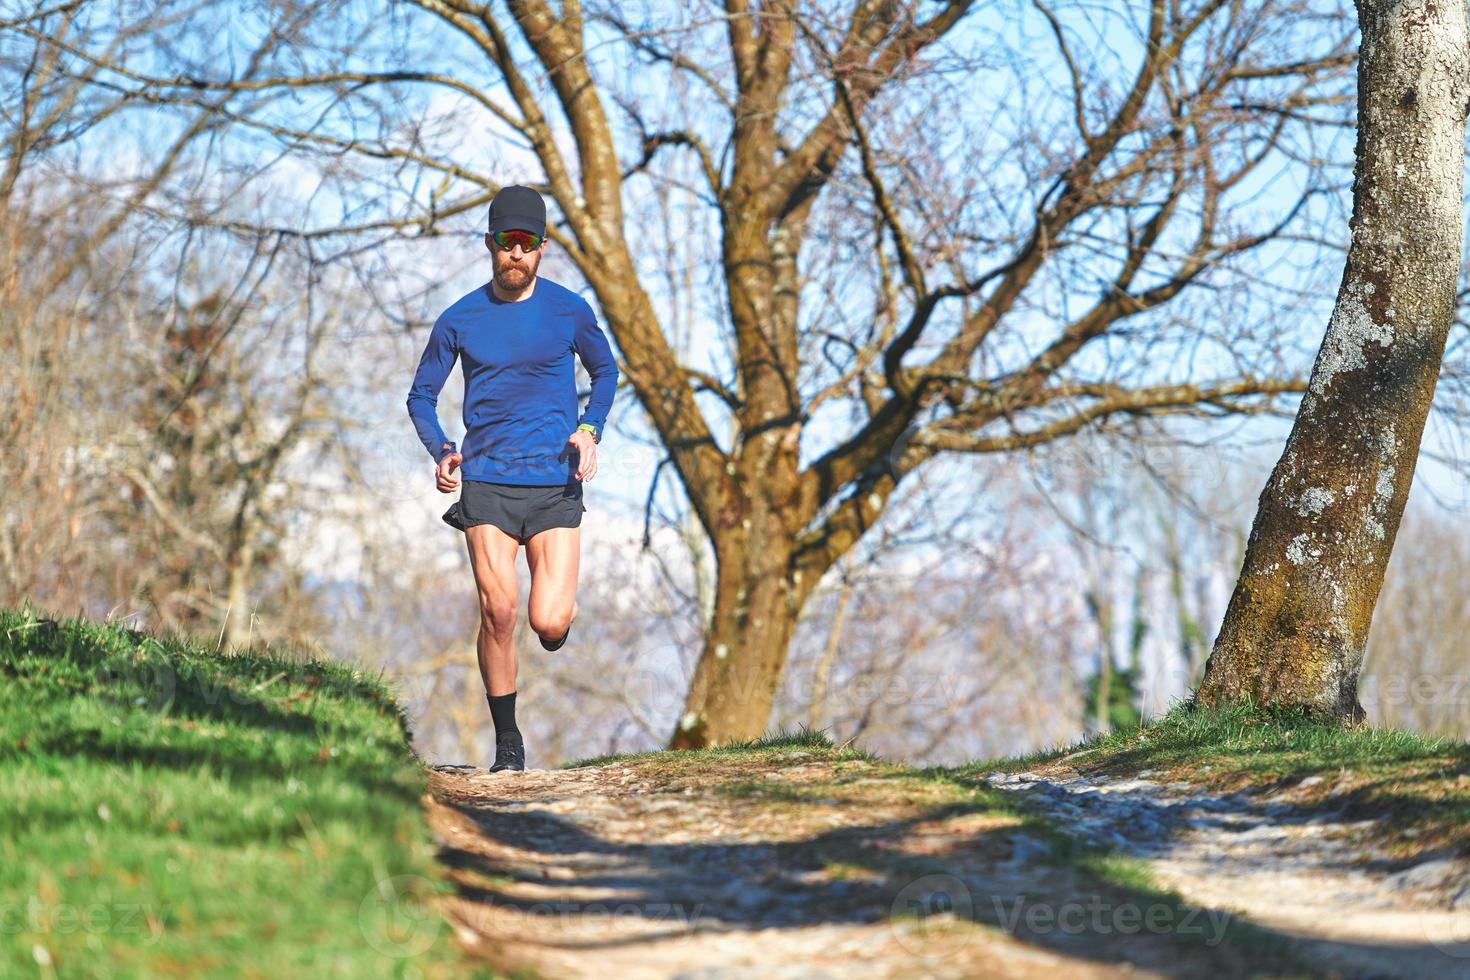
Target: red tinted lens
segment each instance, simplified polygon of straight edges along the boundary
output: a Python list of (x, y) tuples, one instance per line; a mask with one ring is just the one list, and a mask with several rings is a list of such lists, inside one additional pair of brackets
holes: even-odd
[(518, 245), (526, 252), (539, 248), (541, 237), (525, 231), (512, 230), (495, 232), (493, 237), (497, 245), (504, 250), (509, 250)]

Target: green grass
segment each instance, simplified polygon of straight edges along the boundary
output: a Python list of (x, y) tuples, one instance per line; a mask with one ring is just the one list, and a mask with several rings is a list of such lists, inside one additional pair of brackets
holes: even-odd
[(1347, 765), (1390, 763), (1468, 752), (1466, 744), (1401, 730), (1366, 727), (1346, 729), (1290, 712), (1267, 712), (1245, 704), (1218, 709), (1192, 709), (1181, 705), (1151, 724), (1096, 737), (1071, 746), (999, 762), (1009, 769), (1085, 752), (1124, 768), (1134, 764), (1159, 766), (1216, 761), (1229, 756), (1241, 770), (1268, 773), (1295, 773)]
[(438, 872), (420, 810), (425, 777), (410, 747), (404, 715), (380, 680), (348, 666), (253, 653), (226, 656), (183, 639), (71, 619), (50, 620), (30, 608), (0, 611), (0, 824), (0, 974), (71, 977), (166, 976), (443, 976), (469, 973), (431, 899), (449, 888)]

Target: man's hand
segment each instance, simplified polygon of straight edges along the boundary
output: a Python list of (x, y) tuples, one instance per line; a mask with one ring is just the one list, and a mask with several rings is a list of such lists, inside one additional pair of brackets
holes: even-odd
[(583, 429), (577, 429), (568, 437), (568, 443), (576, 449), (579, 455), (579, 465), (575, 475), (577, 479), (586, 482), (591, 480), (597, 469), (596, 452), (596, 444), (590, 431)]
[(452, 472), (462, 464), (462, 455), (458, 452), (453, 452), (442, 458), (436, 468), (437, 488), (442, 493), (450, 493), (460, 486), (460, 477)]

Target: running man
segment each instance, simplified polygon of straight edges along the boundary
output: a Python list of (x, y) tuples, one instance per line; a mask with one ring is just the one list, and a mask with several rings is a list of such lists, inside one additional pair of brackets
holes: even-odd
[[(518, 656), (512, 641), (518, 606), (517, 554), (524, 543), (531, 579), (527, 618), (545, 650), (560, 649), (575, 618), (584, 483), (597, 471), (596, 447), (613, 401), (618, 375), (613, 354), (590, 306), (572, 290), (536, 275), (546, 247), (544, 201), (534, 189), (509, 185), (496, 194), (490, 206), (485, 244), (492, 257), (493, 279), (455, 302), (437, 318), (420, 360), (406, 403), (419, 437), (437, 464), (437, 487), (442, 494), (464, 489), (442, 519), (465, 535), (479, 599), (478, 663), (496, 733), (495, 770), (524, 771), (524, 744), (515, 720)], [(445, 436), (437, 415), (437, 397), (457, 357), (465, 380), (463, 452)], [(587, 407), (578, 420), (573, 353), (580, 357), (592, 380)]]

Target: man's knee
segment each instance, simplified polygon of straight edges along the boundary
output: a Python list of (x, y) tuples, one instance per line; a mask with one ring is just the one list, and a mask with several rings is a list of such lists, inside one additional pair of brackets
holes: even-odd
[(572, 617), (572, 608), (570, 604), (550, 608), (538, 607), (528, 610), (531, 628), (541, 636), (554, 639), (565, 634), (570, 625)]
[(482, 593), (480, 597), (481, 624), (483, 628), (502, 632), (514, 628), (516, 613), (516, 602), (514, 598), (502, 595), (488, 596)]

